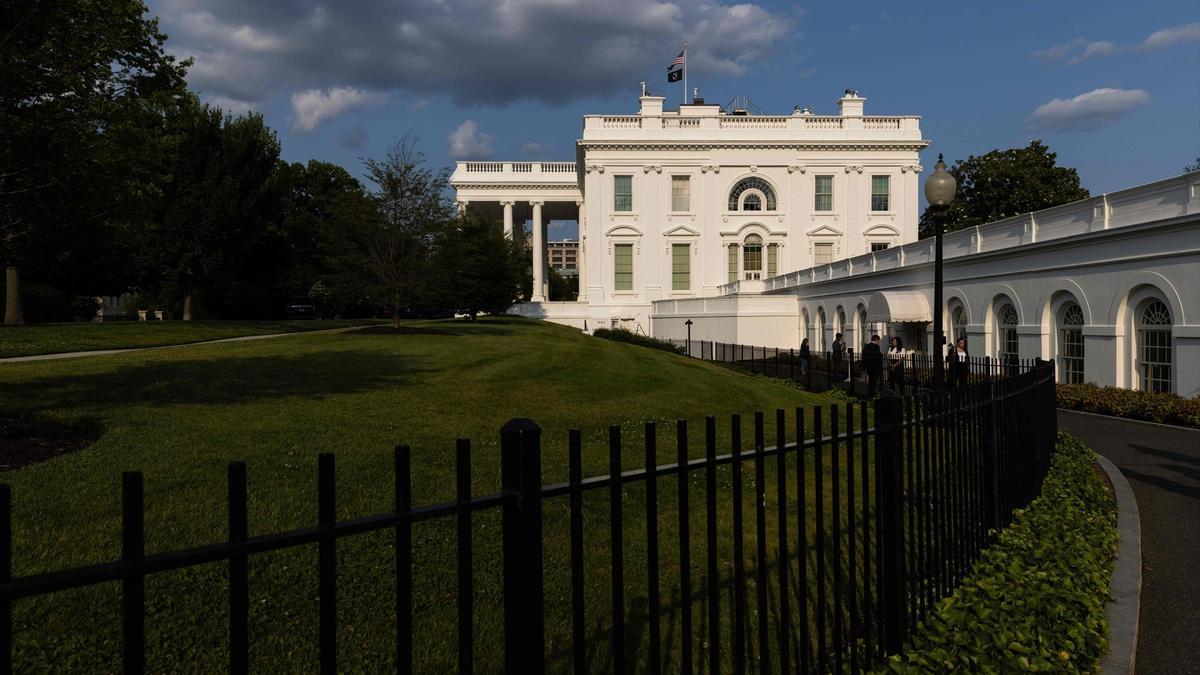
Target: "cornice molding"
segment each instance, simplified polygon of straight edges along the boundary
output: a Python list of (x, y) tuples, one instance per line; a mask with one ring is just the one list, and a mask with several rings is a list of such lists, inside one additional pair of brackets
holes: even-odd
[(662, 165), (644, 165), (643, 168), (643, 172), (648, 174), (650, 171), (654, 171), (660, 174), (662, 173)]
[(797, 171), (802, 174), (805, 174), (807, 169), (806, 165), (791, 165), (786, 168), (789, 174)]
[(710, 164), (708, 165), (704, 165), (700, 166), (702, 174), (711, 171), (716, 174), (720, 174), (720, 165)]
[(917, 164), (915, 165), (906, 165), (901, 167), (901, 172), (903, 173), (907, 172), (920, 173), (923, 171), (923, 166)]
[(602, 150), (609, 149), (676, 150), (715, 149), (787, 149), (810, 150), (904, 150), (919, 151), (931, 144), (928, 140), (908, 141), (865, 141), (861, 142), (843, 141), (774, 141), (770, 142), (756, 141), (708, 141), (690, 142), (654, 141), (578, 140), (577, 145), (585, 148)]
[(604, 166), (596, 164), (589, 164), (585, 166), (585, 173), (590, 173), (595, 170), (598, 173), (603, 174), (605, 170)]
[(451, 185), (457, 190), (466, 189), (503, 190), (513, 189), (550, 190), (579, 190), (578, 184), (555, 184), (533, 183), (501, 183), (455, 183)]
[(845, 173), (857, 172), (858, 174), (862, 174), (864, 170), (864, 165), (848, 165), (844, 167)]

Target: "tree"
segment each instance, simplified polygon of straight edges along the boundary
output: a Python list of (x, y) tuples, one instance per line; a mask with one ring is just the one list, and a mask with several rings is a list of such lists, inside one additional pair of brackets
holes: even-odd
[(451, 309), (468, 314), (473, 321), (480, 312), (495, 314), (503, 313), (518, 299), (525, 271), (522, 247), (504, 234), (500, 225), (463, 216), (448, 232), (442, 242), (435, 262), (437, 287)]
[[(136, 211), (155, 190), (157, 143), (162, 110), (184, 91), (184, 75), (189, 61), (178, 63), (164, 51), (164, 37), (140, 0), (31, 2), (5, 3), (0, 47), (0, 129), (4, 130), (0, 144), (0, 260), (6, 267), (5, 323), (21, 322), (19, 268), (39, 260), (79, 274), (86, 270), (63, 260), (64, 253), (87, 262), (111, 250), (122, 223), (133, 217), (125, 209)], [(89, 268), (107, 270), (117, 267), (109, 261)]]
[[(958, 183), (957, 194), (946, 216), (945, 233), (1017, 215), (1088, 198), (1090, 193), (1080, 185), (1079, 176), (1075, 169), (1056, 165), (1056, 156), (1038, 139), (1026, 147), (992, 151), (980, 156), (971, 155), (965, 160), (957, 160), (949, 170)], [(927, 207), (920, 220), (920, 237), (933, 236), (932, 211)]]
[(424, 155), (417, 150), (415, 137), (407, 135), (394, 143), (383, 160), (365, 159), (364, 164), (368, 178), (376, 186), (370, 197), (378, 210), (375, 217), (358, 224), (357, 238), (365, 253), (365, 263), (392, 308), (393, 325), (398, 327), (402, 311), (418, 306), (420, 287), (441, 237), (453, 220), (453, 208), (446, 197), (449, 174), (445, 168), (436, 172), (424, 167)]
[(262, 244), (280, 218), (281, 201), (275, 177), (279, 162), (279, 144), (273, 132), (264, 124), (262, 116), (254, 113), (236, 118), (224, 114), (219, 107), (201, 103), (194, 94), (187, 94), (167, 117), (166, 131), (171, 143), (171, 158), (160, 211), (153, 226), (146, 230), (141, 247), (145, 288), (158, 288), (162, 295), (182, 300), (182, 319), (192, 319), (194, 298), (197, 292), (228, 292), (258, 266), (270, 262)]

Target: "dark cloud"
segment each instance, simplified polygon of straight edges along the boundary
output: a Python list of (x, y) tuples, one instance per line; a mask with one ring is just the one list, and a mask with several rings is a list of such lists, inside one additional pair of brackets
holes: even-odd
[(689, 56), (691, 68), (711, 74), (739, 75), (771, 54), (793, 31), (794, 18), (754, 4), (723, 4), (706, 0), (506, 0), (366, 0), (350, 2), (327, 0), (273, 0), (265, 3), (240, 0), (160, 0), (152, 5), (173, 51), (197, 59), (190, 76), (191, 84), (208, 95), (252, 103), (274, 94), (350, 87), (365, 91), (402, 91), (415, 96), (445, 95), (462, 105), (502, 105), (523, 99), (558, 104), (583, 96), (608, 95), (644, 74), (647, 64), (665, 66), (685, 37), (690, 41)]

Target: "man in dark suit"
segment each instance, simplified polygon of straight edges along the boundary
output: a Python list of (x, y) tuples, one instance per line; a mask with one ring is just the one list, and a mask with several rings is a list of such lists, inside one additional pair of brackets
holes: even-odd
[(870, 342), (864, 345), (862, 353), (862, 362), (868, 378), (868, 398), (875, 398), (878, 389), (879, 381), (882, 371), (882, 354), (880, 346), (880, 335), (873, 335)]

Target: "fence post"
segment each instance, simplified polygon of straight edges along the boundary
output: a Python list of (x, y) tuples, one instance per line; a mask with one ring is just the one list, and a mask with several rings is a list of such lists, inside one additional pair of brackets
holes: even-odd
[(881, 492), (878, 507), (881, 511), (882, 557), (883, 567), (880, 573), (882, 616), (886, 653), (890, 655), (900, 653), (905, 638), (906, 620), (904, 525), (902, 437), (901, 428), (901, 398), (886, 390), (875, 402), (875, 415), (876, 431), (875, 440)]
[(1000, 531), (1000, 520), (998, 510), (998, 488), (994, 423), (994, 390), (989, 380), (987, 386), (986, 399), (979, 403), (983, 484), (984, 526), (986, 530)]
[(510, 419), (501, 429), (501, 472), (502, 490), (509, 499), (503, 506), (502, 527), (505, 645), (505, 671), (512, 673), (540, 673), (544, 671), (543, 634), (544, 630), (540, 427), (529, 418)]

